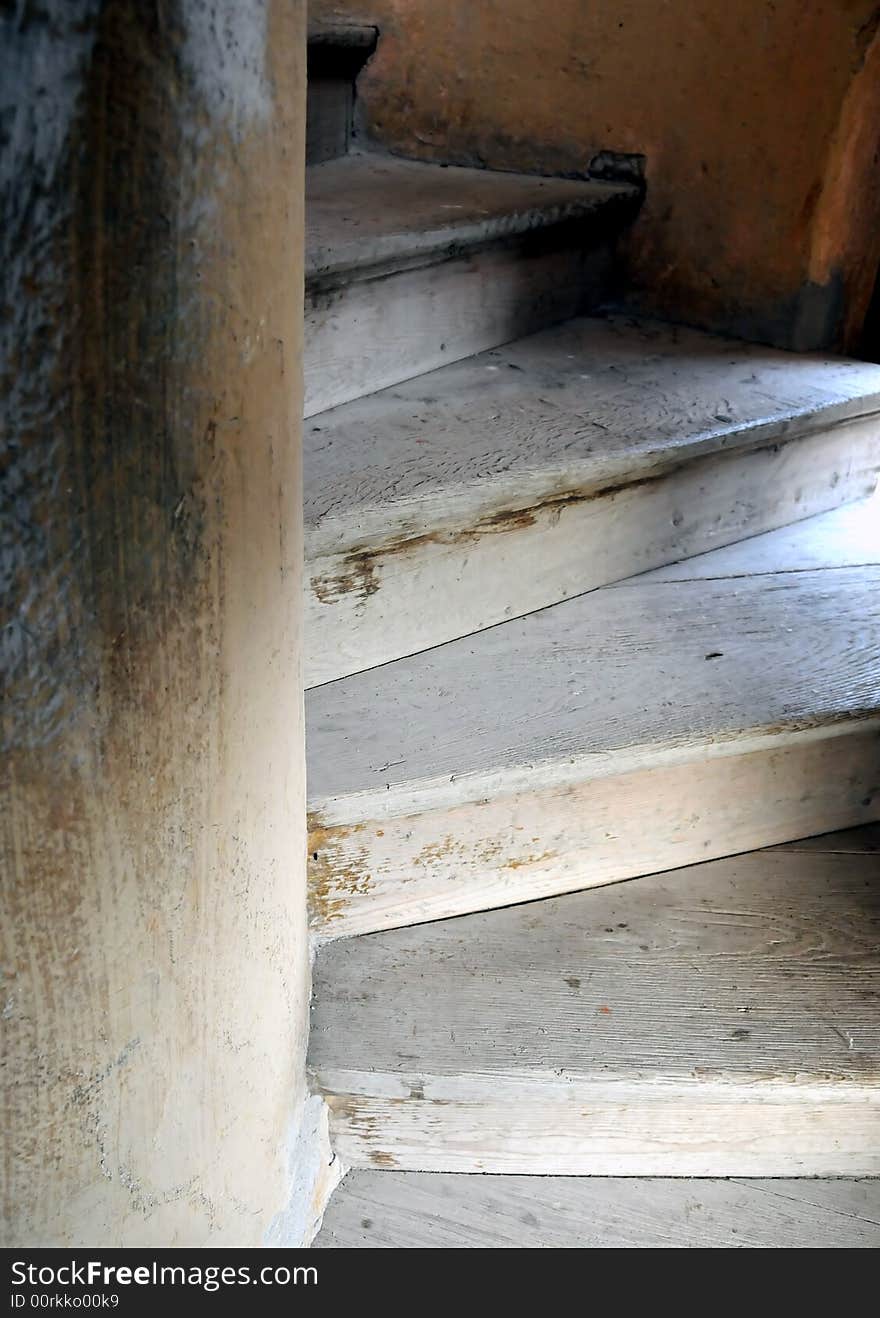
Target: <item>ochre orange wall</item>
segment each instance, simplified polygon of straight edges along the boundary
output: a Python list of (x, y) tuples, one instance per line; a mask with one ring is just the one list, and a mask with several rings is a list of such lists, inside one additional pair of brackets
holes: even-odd
[(629, 278), (638, 302), (678, 318), (803, 348), (854, 337), (876, 267), (880, 206), (876, 184), (880, 88), (879, 8), (875, 0), (547, 0), (312, 0), (311, 16), (341, 15), (375, 21), (381, 29), (379, 49), (359, 82), (362, 112), (373, 136), (391, 150), (412, 156), (499, 168), (555, 172), (582, 171), (599, 148), (646, 154), (648, 199), (628, 246)]

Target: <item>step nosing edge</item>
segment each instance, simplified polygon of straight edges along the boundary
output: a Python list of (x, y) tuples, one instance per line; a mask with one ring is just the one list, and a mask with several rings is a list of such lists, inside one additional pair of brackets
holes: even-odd
[[(355, 828), (361, 824), (471, 806), (528, 793), (533, 795), (565, 789), (571, 785), (714, 759), (774, 751), (813, 741), (880, 731), (880, 708), (858, 710), (813, 720), (805, 717), (782, 726), (704, 735), (691, 741), (653, 742), (590, 753), (567, 760), (550, 759), (534, 764), (521, 764), (507, 770), (484, 770), (449, 781), (447, 776), (361, 790), (337, 797), (316, 798), (308, 802), (309, 828), (315, 830)], [(395, 799), (406, 792), (406, 802)]]
[(430, 226), (422, 230), (414, 229), (381, 241), (363, 239), (365, 254), (359, 254), (353, 238), (345, 256), (335, 260), (307, 263), (305, 277), (305, 296), (314, 296), (349, 283), (360, 282), (455, 259), (488, 246), (573, 223), (608, 220), (616, 210), (623, 212), (619, 217), (622, 224), (641, 199), (641, 192), (633, 185), (588, 180), (583, 183), (595, 191), (589, 196), (502, 213), (494, 225), (483, 220), (470, 221), (453, 228)]
[[(629, 461), (624, 458), (578, 483), (576, 471), (553, 483), (552, 474), (563, 474), (558, 466), (499, 477), (491, 471), (462, 483), (436, 487), (425, 497), (414, 493), (399, 499), (376, 500), (359, 506), (350, 518), (344, 512), (321, 515), (305, 524), (307, 564), (352, 555), (384, 556), (400, 552), (430, 537), (491, 534), (503, 529), (503, 521), (531, 513), (552, 512), (563, 506), (607, 499), (644, 485), (672, 479), (680, 471), (702, 461), (744, 459), (771, 448), (786, 447), (827, 433), (830, 438), (849, 425), (880, 417), (880, 396), (870, 394), (770, 419), (763, 418), (700, 432), (682, 443), (669, 443), (647, 449)], [(385, 518), (396, 509), (400, 526), (382, 537), (364, 533), (334, 540), (350, 520)], [(425, 518), (425, 526), (417, 529), (406, 524), (431, 500), (465, 501), (486, 492), (481, 506), (476, 501), (456, 515), (454, 509), (446, 511), (444, 518)]]
[(548, 1094), (562, 1102), (593, 1103), (612, 1106), (634, 1100), (664, 1102), (683, 1097), (711, 1102), (753, 1101), (758, 1091), (762, 1102), (789, 1102), (792, 1098), (817, 1102), (880, 1103), (880, 1074), (859, 1081), (830, 1071), (750, 1072), (715, 1069), (705, 1074), (676, 1075), (646, 1072), (617, 1078), (556, 1070), (486, 1071), (434, 1072), (428, 1067), (406, 1071), (388, 1070), (341, 1069), (312, 1062), (310, 1066), (313, 1087), (333, 1106), (333, 1100), (382, 1100), (444, 1105), (451, 1103), (506, 1104), (512, 1099), (527, 1103), (531, 1095), (546, 1103)]

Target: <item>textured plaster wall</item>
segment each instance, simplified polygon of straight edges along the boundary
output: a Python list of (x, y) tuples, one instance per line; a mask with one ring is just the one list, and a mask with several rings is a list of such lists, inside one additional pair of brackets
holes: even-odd
[(308, 981), (304, 878), (304, 786), (300, 646), (300, 462), (305, 5), (295, 0), (47, 0), (4, 7), (0, 45), (2, 357), (2, 761), (0, 769), (3, 1244), (251, 1245), (284, 1239), (283, 1223), (295, 1223), (296, 1144), (303, 1103)]
[(373, 18), (382, 29), (379, 49), (360, 82), (361, 108), (372, 135), (393, 151), (422, 158), (546, 172), (582, 171), (600, 148), (646, 154), (649, 199), (629, 243), (629, 277), (641, 303), (683, 319), (801, 347), (853, 337), (870, 289), (880, 223), (877, 158), (880, 141), (878, 42), (880, 8), (875, 0), (550, 0), (312, 0), (310, 15)]

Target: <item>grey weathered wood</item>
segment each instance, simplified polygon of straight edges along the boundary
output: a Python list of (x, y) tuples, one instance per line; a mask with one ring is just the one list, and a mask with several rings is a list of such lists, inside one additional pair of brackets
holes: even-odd
[(818, 729), (790, 741), (772, 736), (748, 750), (695, 746), (693, 758), (544, 790), (484, 799), (476, 810), (472, 805), (423, 811), (403, 817), (327, 828), (313, 815), (310, 820), (309, 906), (313, 930), (319, 939), (336, 938), (461, 914), (597, 886), (809, 835), (817, 828), (842, 829), (877, 817), (880, 724)]
[[(314, 927), (322, 936), (334, 937), (523, 901), (877, 820), (880, 815), (880, 566), (738, 574), (672, 582), (652, 579), (610, 587), (433, 650), (311, 691), (307, 695), (310, 831), (310, 890)], [(824, 518), (811, 525), (820, 540)], [(743, 551), (753, 564), (755, 545)]]
[(309, 805), (329, 823), (405, 815), (421, 807), (479, 802), (488, 794), (550, 786), (637, 768), (698, 744), (800, 730), (880, 714), (880, 566), (778, 573), (612, 586), (308, 693)]
[(393, 1075), (529, 1077), (555, 1074), (627, 1082), (648, 1075), (657, 1080), (780, 1078), (835, 1077), (847, 1083), (871, 1082), (880, 1054), (880, 860), (876, 853), (815, 853), (768, 849), (587, 892), (336, 942), (320, 948), (314, 977), (311, 1063), (319, 1074), (336, 1070)]
[(311, 1062), (316, 1085), (327, 1095), (335, 1144), (345, 1164), (417, 1170), (600, 1175), (880, 1175), (880, 860), (876, 854), (844, 855), (773, 850), (722, 860), (613, 887), (330, 944), (319, 952), (315, 975)]
[(557, 180), (442, 167), (373, 156), (352, 155), (309, 168), (307, 180), (305, 367), (307, 416), (578, 314), (593, 305), (606, 286), (611, 241), (637, 209), (639, 195), (631, 185)]
[(641, 478), (668, 469), (684, 459), (721, 453), (750, 434), (754, 443), (783, 443), (795, 434), (814, 433), (845, 420), (880, 413), (880, 365), (778, 351), (647, 320), (612, 316), (580, 318), (329, 411), (306, 427), (304, 514), (310, 552), (318, 556), (404, 538), (437, 525), (448, 528), (538, 503), (625, 483), (636, 468)]
[(566, 223), (585, 224), (633, 214), (639, 195), (633, 185), (561, 179), (420, 163), (372, 153), (361, 153), (308, 170), (306, 178), (306, 235), (305, 266), (306, 292), (343, 286), (393, 270), (429, 264), (509, 238), (537, 233)]
[(362, 1169), (349, 1173), (332, 1198), (314, 1248), (875, 1248), (880, 1246), (880, 1179), (697, 1180), (658, 1178), (491, 1177)]
[[(322, 414), (307, 427), (305, 452), (307, 591), (307, 685), (315, 685), (481, 629), (603, 584), (819, 513), (870, 492), (880, 460), (880, 370), (877, 366), (781, 353), (653, 323), (616, 319), (580, 319)], [(376, 353), (395, 337), (383, 332)]]

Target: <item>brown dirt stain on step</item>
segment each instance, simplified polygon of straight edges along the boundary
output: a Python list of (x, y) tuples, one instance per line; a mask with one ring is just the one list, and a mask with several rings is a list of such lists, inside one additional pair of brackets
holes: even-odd
[(368, 1158), (373, 1165), (384, 1168), (394, 1168), (398, 1166), (397, 1159), (386, 1150), (376, 1146), (381, 1140), (379, 1117), (375, 1112), (364, 1109), (356, 1097), (344, 1095), (326, 1094), (325, 1099), (331, 1111), (331, 1119), (334, 1125), (340, 1122), (347, 1124), (352, 1134), (362, 1141), (366, 1148)]
[(429, 545), (450, 547), (472, 543), (486, 535), (510, 533), (531, 528), (541, 520), (552, 523), (558, 521), (567, 509), (604, 498), (612, 499), (651, 484), (674, 473), (679, 464), (652, 473), (638, 480), (617, 482), (593, 489), (584, 489), (552, 495), (526, 508), (503, 510), (482, 517), (469, 527), (453, 530), (440, 530), (419, 535), (406, 535), (370, 548), (355, 549), (327, 562), (339, 564), (331, 570), (310, 577), (312, 591), (321, 604), (330, 604), (353, 593), (364, 601), (380, 590), (382, 565), (405, 555), (414, 555)]
[(479, 842), (473, 841), (463, 842), (448, 834), (444, 839), (425, 845), (412, 859), (413, 867), (429, 868), (439, 863), (446, 864), (457, 861), (463, 864), (489, 865), (499, 869), (515, 870), (554, 859), (558, 853), (549, 851), (504, 859), (509, 843), (501, 840)]
[(323, 926), (342, 916), (352, 897), (365, 895), (371, 890), (372, 876), (367, 868), (367, 852), (365, 847), (352, 844), (352, 838), (365, 831), (367, 825), (360, 823), (345, 827), (325, 828), (318, 813), (311, 813), (307, 816), (308, 836), (308, 902), (310, 923), (314, 926)]

